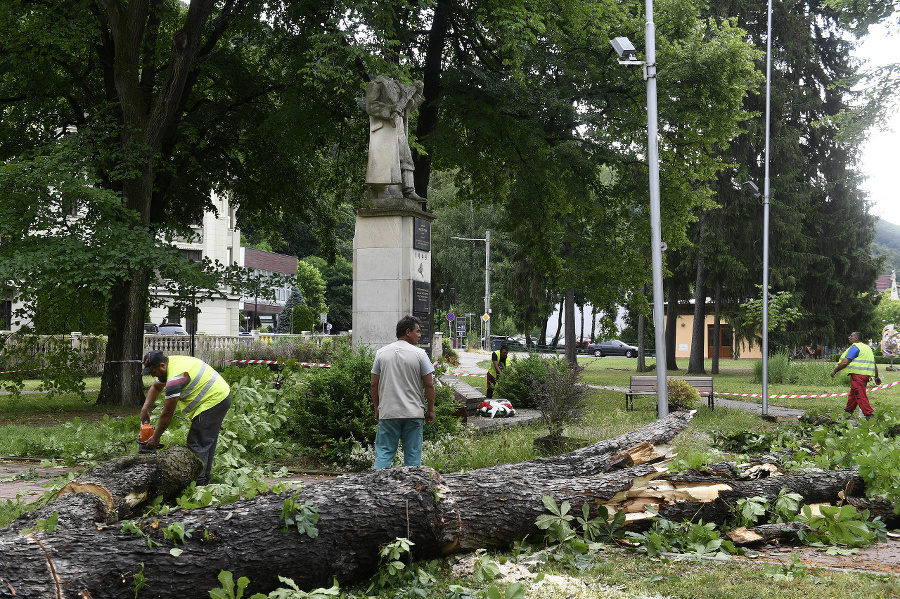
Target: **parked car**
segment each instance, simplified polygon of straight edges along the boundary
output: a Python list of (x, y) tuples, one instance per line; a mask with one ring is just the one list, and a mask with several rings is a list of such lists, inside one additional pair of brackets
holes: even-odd
[(596, 357), (613, 356), (624, 356), (628, 358), (638, 357), (638, 348), (634, 346), (626, 344), (618, 340), (614, 339), (588, 345), (587, 351)]
[(144, 323), (144, 330), (145, 334), (172, 335), (188, 335), (189, 333), (181, 326), (177, 324), (164, 322), (164, 323), (160, 325), (152, 323)]

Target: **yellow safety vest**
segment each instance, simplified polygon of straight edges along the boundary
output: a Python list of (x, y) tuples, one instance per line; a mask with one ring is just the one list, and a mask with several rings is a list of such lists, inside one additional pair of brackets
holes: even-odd
[[(849, 347), (859, 347), (859, 353), (844, 370), (849, 374), (858, 374), (871, 376), (875, 376), (876, 371), (875, 364), (875, 359), (873, 350), (867, 345), (861, 342), (857, 342)], [(841, 355), (841, 360), (845, 359), (850, 348), (849, 348)]]
[(197, 415), (226, 399), (230, 393), (230, 387), (216, 370), (201, 360), (188, 356), (170, 356), (167, 369), (167, 375), (170, 379), (187, 372), (191, 380), (182, 391), (176, 409), (192, 420)]

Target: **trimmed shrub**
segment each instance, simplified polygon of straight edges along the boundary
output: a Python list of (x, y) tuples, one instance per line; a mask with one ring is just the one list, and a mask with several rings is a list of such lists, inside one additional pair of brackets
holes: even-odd
[(668, 404), (670, 409), (674, 411), (679, 410), (689, 410), (698, 409), (701, 404), (700, 392), (686, 381), (679, 379), (669, 379), (667, 383)]
[(507, 361), (507, 365), (499, 378), (495, 387), (494, 396), (509, 400), (515, 408), (537, 408), (535, 396), (532, 387), (532, 381), (542, 382), (546, 380), (547, 370), (544, 364), (544, 359), (535, 353), (531, 353), (526, 358), (520, 358), (510, 356)]
[(561, 439), (565, 428), (580, 421), (584, 412), (584, 401), (589, 391), (589, 386), (578, 382), (580, 374), (585, 367), (573, 365), (563, 358), (542, 360), (543, 371), (540, 377), (533, 378), (530, 386), (543, 421), (548, 428), (550, 439)]
[[(309, 447), (319, 450), (326, 459), (346, 464), (355, 443), (364, 447), (374, 443), (377, 426), (369, 390), (374, 353), (369, 347), (353, 347), (333, 358), (330, 368), (313, 370), (304, 379), (301, 385), (285, 391), (285, 400), (288, 404), (288, 418), (283, 433)], [(425, 426), (424, 437), (430, 440), (459, 429), (459, 420), (453, 415), (458, 407), (448, 387), (436, 387), (435, 422)]]

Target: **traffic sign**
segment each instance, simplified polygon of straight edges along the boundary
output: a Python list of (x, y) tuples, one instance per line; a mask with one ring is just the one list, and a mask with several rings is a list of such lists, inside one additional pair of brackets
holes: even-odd
[(491, 317), (487, 314), (483, 314), (481, 318), (486, 324), (490, 318)]
[(448, 312), (446, 316), (448, 322), (452, 322), (455, 318), (455, 316), (452, 312)]
[(331, 331), (333, 326), (331, 323), (327, 323), (326, 326), (326, 330), (330, 332)]

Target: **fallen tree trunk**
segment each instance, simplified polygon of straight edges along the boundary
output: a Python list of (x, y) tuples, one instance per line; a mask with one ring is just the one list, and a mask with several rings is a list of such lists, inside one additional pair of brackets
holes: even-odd
[(58, 492), (56, 497), (36, 512), (15, 521), (10, 528), (18, 530), (34, 527), (37, 520), (46, 520), (56, 515), (58, 528), (73, 529), (130, 518), (145, 501), (159, 497), (170, 500), (178, 496), (202, 471), (203, 465), (190, 450), (184, 447), (176, 446), (156, 453), (124, 456), (100, 464), (83, 472), (74, 480), (69, 482)]
[[(427, 468), (391, 469), (344, 477), (312, 486), (293, 497), (295, 503), (309, 502), (320, 514), (316, 539), (285, 528), (281, 513), (290, 494), (267, 495), (229, 505), (174, 513), (162, 518), (141, 520), (142, 535), (123, 532), (119, 525), (17, 535), (0, 530), (0, 596), (31, 597), (133, 597), (135, 576), (141, 575), (147, 586), (139, 595), (163, 598), (208, 597), (208, 590), (218, 587), (217, 574), (224, 569), (251, 580), (246, 595), (279, 588), (278, 575), (290, 578), (303, 589), (331, 585), (333, 577), (346, 584), (372, 575), (378, 567), (378, 548), (402, 536), (414, 541), (413, 556), (419, 558), (484, 547), (501, 547), (525, 535), (538, 535), (534, 520), (544, 511), (543, 496), (549, 495), (559, 502), (567, 500), (576, 508), (588, 501), (595, 515), (597, 503), (624, 509), (628, 502), (648, 496), (667, 509), (686, 501), (694, 505), (720, 502), (724, 493), (773, 493), (779, 476), (743, 489), (728, 477), (682, 480), (664, 475), (650, 462), (610, 472), (611, 465), (654, 460), (643, 441), (667, 442), (688, 424), (691, 415), (678, 413), (636, 431), (556, 458), (442, 476)], [(165, 538), (165, 529), (177, 523), (190, 532), (179, 557), (171, 556), (172, 542)], [(837, 478), (826, 472), (829, 482), (815, 496), (843, 489)], [(160, 544), (151, 548), (143, 534)], [(773, 480), (771, 488), (759, 486)]]

